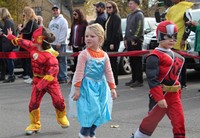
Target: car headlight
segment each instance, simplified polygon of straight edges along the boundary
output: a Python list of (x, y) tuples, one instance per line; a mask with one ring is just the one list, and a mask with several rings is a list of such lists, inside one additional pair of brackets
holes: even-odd
[(151, 41), (151, 37), (144, 37), (143, 46), (142, 48), (145, 50), (146, 50)]
[(148, 37), (144, 38), (144, 43), (146, 44), (150, 44), (150, 42), (152, 38)]

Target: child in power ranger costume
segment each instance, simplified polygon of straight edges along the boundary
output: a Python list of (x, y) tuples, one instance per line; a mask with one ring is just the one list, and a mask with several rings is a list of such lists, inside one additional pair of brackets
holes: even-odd
[(150, 137), (154, 131), (158, 124), (166, 114), (170, 120), (173, 127), (173, 132), (174, 138), (185, 138), (185, 130), (183, 110), (181, 100), (181, 89), (179, 80), (179, 76), (184, 62), (184, 58), (178, 54), (172, 51), (171, 49), (174, 45), (176, 41), (177, 33), (178, 30), (175, 24), (169, 21), (163, 21), (158, 25), (156, 33), (157, 33), (157, 39), (159, 43), (159, 47), (155, 49), (147, 56), (146, 69), (146, 73), (150, 89), (149, 100), (150, 98), (149, 105), (149, 109), (148, 114), (142, 121), (139, 128), (136, 132), (131, 138), (150, 138)]
[(32, 93), (29, 105), (29, 107), (30, 125), (25, 129), (26, 135), (30, 135), (37, 132), (41, 129), (40, 116), (40, 104), (43, 97), (46, 92), (50, 94), (53, 101), (53, 104), (56, 110), (56, 112), (57, 122), (60, 124), (62, 128), (66, 128), (70, 125), (68, 120), (66, 116), (66, 106), (64, 102), (64, 99), (61, 92), (59, 82), (58, 84), (57, 76), (59, 71), (58, 62), (56, 58), (58, 56), (58, 52), (54, 51), (49, 44), (55, 40), (55, 36), (51, 33), (47, 33), (47, 31), (42, 27), (41, 27), (34, 31), (32, 38), (32, 41), (27, 40), (15, 37), (9, 29), (8, 32), (7, 38), (16, 46), (20, 46), (27, 50), (29, 52), (30, 52), (32, 67), (34, 76), (32, 89)]

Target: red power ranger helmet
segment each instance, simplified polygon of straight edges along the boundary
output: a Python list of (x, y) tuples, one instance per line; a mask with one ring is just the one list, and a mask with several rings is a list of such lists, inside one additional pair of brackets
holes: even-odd
[(173, 22), (169, 21), (163, 21), (162, 23), (161, 21), (157, 27), (156, 31), (156, 35), (158, 42), (163, 40), (174, 39), (176, 42), (178, 29), (177, 27)]

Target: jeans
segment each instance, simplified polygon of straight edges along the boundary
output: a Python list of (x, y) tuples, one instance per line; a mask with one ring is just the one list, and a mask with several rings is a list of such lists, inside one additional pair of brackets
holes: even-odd
[(80, 131), (81, 134), (85, 136), (88, 136), (93, 137), (95, 135), (95, 131), (97, 127), (98, 126), (93, 125), (90, 127), (82, 127)]
[[(59, 81), (66, 80), (67, 80), (67, 57), (65, 56), (60, 56), (56, 59), (58, 59), (59, 65), (59, 70), (58, 79)], [(59, 52), (60, 53), (65, 53), (66, 51), (66, 44), (61, 44), (61, 46), (59, 50), (56, 49), (56, 45), (52, 45), (53, 49)]]
[(8, 72), (9, 76), (13, 76), (14, 74), (14, 64), (13, 59), (4, 59), (6, 60)]

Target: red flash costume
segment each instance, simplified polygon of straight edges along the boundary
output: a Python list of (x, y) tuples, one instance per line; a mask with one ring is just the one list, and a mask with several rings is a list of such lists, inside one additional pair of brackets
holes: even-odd
[(40, 130), (41, 126), (40, 121), (40, 104), (43, 97), (46, 92), (48, 92), (51, 96), (56, 112), (57, 122), (63, 127), (68, 127), (69, 123), (66, 117), (66, 107), (60, 88), (60, 86), (57, 80), (57, 76), (59, 71), (58, 62), (56, 58), (58, 56), (58, 52), (55, 51), (51, 48), (46, 50), (40, 51), (39, 52), (38, 48), (33, 45), (35, 43), (40, 45), (44, 42), (49, 43), (45, 40), (45, 36), (42, 36), (43, 27), (39, 27), (33, 34), (33, 41), (26, 40), (24, 39), (20, 39), (11, 34), (7, 37), (14, 45), (23, 47), (25, 49), (30, 53), (32, 68), (34, 76), (32, 89), (32, 93), (29, 105), (30, 119), (30, 124), (26, 129), (26, 134), (31, 134)]
[[(139, 128), (135, 134), (132, 138), (149, 138), (152, 134), (160, 121), (166, 114), (170, 120), (173, 127), (174, 138), (185, 138), (185, 130), (183, 110), (181, 100), (181, 89), (179, 80), (179, 76), (184, 62), (184, 58), (170, 49), (165, 49), (161, 47), (154, 49), (151, 53), (147, 58), (147, 62), (146, 73), (150, 89), (149, 100), (150, 98), (149, 105), (149, 109), (148, 114), (142, 121)], [(159, 25), (157, 30), (158, 42), (166, 39), (167, 36), (173, 38), (173, 35), (178, 31), (171, 30), (171, 26), (167, 26), (168, 21), (166, 21), (160, 25), (164, 25), (166, 28), (165, 32)], [(158, 106), (157, 102), (164, 99), (165, 99), (167, 104), (167, 108), (162, 108)], [(172, 31), (172, 35), (169, 35), (168, 29)]]

